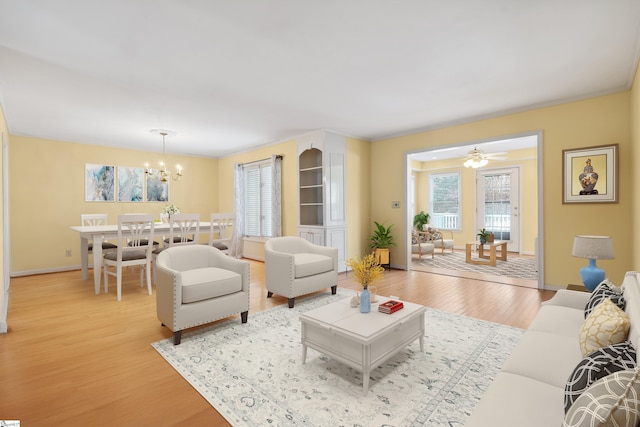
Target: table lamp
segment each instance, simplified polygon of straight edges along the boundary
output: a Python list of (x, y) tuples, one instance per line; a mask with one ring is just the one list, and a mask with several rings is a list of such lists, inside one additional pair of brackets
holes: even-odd
[(609, 236), (599, 236), (577, 235), (574, 240), (572, 255), (576, 257), (585, 258), (589, 259), (589, 265), (580, 269), (580, 276), (587, 290), (593, 291), (599, 283), (605, 279), (605, 272), (596, 266), (596, 259), (614, 259), (612, 241)]

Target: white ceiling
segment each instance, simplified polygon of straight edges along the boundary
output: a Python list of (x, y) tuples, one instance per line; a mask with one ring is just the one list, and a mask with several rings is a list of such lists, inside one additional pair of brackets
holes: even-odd
[(178, 133), (167, 141), (167, 152), (216, 157), (265, 145), (322, 128), (372, 140), (505, 113), (629, 89), (638, 63), (640, 47), (640, 0), (564, 0), (560, 1), (466, 0), (437, 1), (327, 0), (180, 0), (0, 0), (0, 99), (11, 134), (160, 152), (162, 141), (148, 130), (162, 127)]

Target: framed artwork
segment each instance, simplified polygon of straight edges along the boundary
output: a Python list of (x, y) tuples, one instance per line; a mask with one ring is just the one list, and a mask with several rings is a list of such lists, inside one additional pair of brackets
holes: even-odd
[(579, 149), (563, 150), (563, 177), (564, 181), (563, 196), (563, 203), (617, 203), (617, 187), (618, 171), (617, 167), (618, 145), (613, 145), (589, 147)]
[(85, 201), (92, 202), (96, 201), (101, 202), (115, 202), (115, 166), (92, 164), (85, 164)]
[(134, 167), (118, 166), (117, 171), (118, 193), (118, 202), (143, 202), (144, 200), (143, 187), (144, 189), (144, 183), (143, 179), (144, 169), (139, 167), (138, 168)]
[(169, 181), (162, 182), (158, 176), (147, 175), (146, 180), (146, 202), (165, 202), (169, 201)]

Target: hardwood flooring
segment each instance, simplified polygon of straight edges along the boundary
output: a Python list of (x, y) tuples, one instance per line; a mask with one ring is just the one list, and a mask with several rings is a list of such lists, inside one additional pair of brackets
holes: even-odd
[[(23, 426), (95, 426), (106, 425), (129, 426), (154, 425), (223, 426), (230, 425), (150, 346), (152, 342), (171, 337), (171, 332), (160, 325), (155, 312), (155, 295), (148, 296), (145, 288), (139, 288), (138, 272), (125, 274), (122, 302), (116, 300), (114, 280), (110, 284), (109, 294), (94, 295), (93, 280), (81, 281), (79, 270), (68, 272), (13, 278), (11, 283), (8, 318), (9, 332), (0, 336), (0, 420), (21, 420)], [(475, 279), (446, 276), (424, 272), (391, 270), (376, 284), (379, 295), (392, 295), (441, 310), (523, 328), (527, 327), (535, 315), (542, 301), (549, 299), (554, 292), (507, 285)], [(264, 263), (251, 261), (251, 313), (286, 303), (286, 298), (276, 296), (266, 299)], [(359, 289), (352, 274), (342, 273), (339, 279), (339, 288)]]

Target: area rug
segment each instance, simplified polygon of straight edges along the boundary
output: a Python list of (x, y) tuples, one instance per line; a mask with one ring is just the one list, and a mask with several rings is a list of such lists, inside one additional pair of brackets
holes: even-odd
[(305, 365), (301, 364), (301, 351), (299, 313), (351, 296), (352, 292), (340, 289), (337, 295), (323, 294), (297, 299), (294, 310), (283, 306), (256, 313), (250, 313), (247, 325), (235, 319), (183, 334), (182, 343), (175, 347), (170, 338), (151, 345), (233, 426), (348, 426), (462, 426), (474, 407), (521, 336), (523, 330), (430, 309), (426, 313), (425, 352), (421, 354), (418, 341), (414, 342), (371, 373), (370, 387), (367, 396), (363, 394), (361, 373), (309, 348)]
[[(460, 271), (465, 271), (525, 279), (537, 280), (538, 273), (535, 267), (535, 263), (533, 259), (515, 257), (511, 258), (507, 256), (507, 261), (496, 261), (496, 266), (478, 265), (466, 263), (466, 254), (461, 252), (446, 252), (443, 254), (437, 252), (432, 260), (431, 255), (423, 256), (419, 262), (414, 255), (414, 261), (418, 263), (420, 266)], [(477, 258), (477, 252), (473, 255)]]

